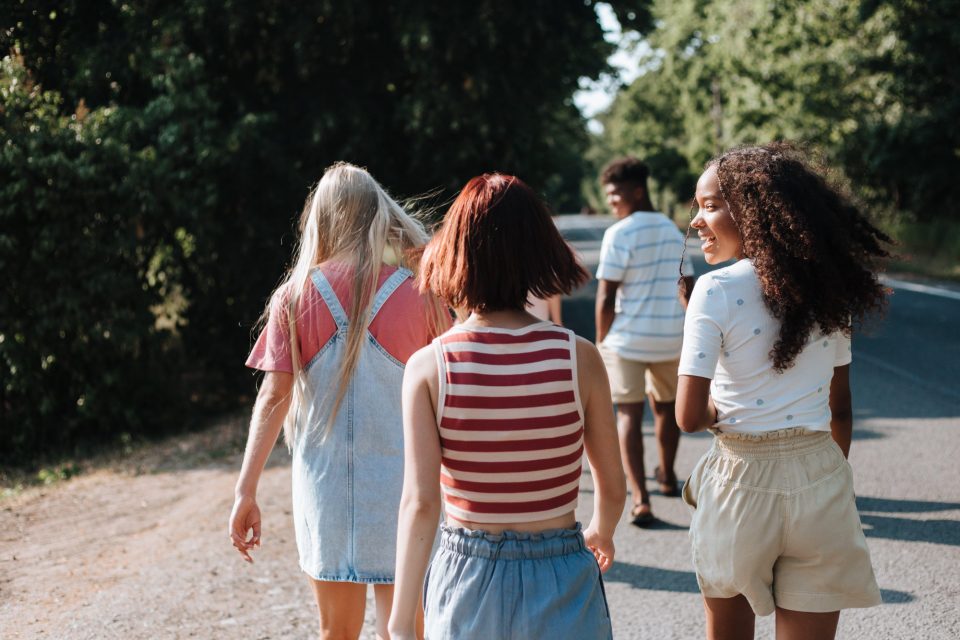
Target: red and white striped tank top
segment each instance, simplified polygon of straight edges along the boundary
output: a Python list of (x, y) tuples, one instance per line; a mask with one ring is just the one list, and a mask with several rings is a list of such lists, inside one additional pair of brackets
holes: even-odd
[(457, 519), (482, 523), (505, 523), (543, 520), (562, 515), (577, 507), (583, 450), (583, 413), (578, 390), (575, 334), (546, 321), (518, 329), (483, 327), (454, 327), (434, 341), (440, 375), (438, 419), (442, 453), (441, 480), (447, 513)]

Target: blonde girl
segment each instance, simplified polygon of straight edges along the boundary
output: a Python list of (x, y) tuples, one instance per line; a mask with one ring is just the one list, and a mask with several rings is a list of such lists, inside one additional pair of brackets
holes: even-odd
[[(308, 575), (316, 598), (321, 637), (358, 638), (363, 623), (367, 584), (374, 584), (378, 635), (385, 637), (393, 589), (397, 513), (403, 469), (403, 443), (400, 396), (405, 360), (447, 326), (443, 311), (432, 297), (419, 294), (412, 283), (410, 256), (429, 239), (422, 225), (405, 212), (364, 169), (340, 162), (328, 169), (308, 198), (300, 220), (300, 237), (293, 267), (271, 297), (265, 326), (245, 364), (266, 373), (255, 405), (229, 526), (232, 543), (247, 562), (261, 539), (261, 516), (255, 496), (260, 475), (281, 429), (292, 456), (293, 514), (301, 569)], [(392, 256), (399, 265), (386, 265), (384, 256)]]

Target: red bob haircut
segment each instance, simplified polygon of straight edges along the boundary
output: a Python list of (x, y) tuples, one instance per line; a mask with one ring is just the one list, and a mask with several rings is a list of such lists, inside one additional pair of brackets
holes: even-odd
[(419, 286), (422, 291), (430, 290), (455, 309), (485, 311), (525, 309), (529, 296), (545, 298), (555, 294), (567, 294), (590, 278), (559, 233), (545, 204), (529, 186), (514, 176), (492, 173), (475, 177), (468, 182), (450, 208), (440, 230), (426, 247), (420, 269)]

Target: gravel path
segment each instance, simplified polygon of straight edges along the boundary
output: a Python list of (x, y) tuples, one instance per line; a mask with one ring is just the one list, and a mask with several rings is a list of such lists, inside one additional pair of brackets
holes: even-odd
[[(264, 519), (264, 542), (254, 565), (244, 564), (229, 543), (226, 528), (245, 431), (245, 419), (237, 417), (206, 431), (151, 446), (52, 487), (28, 490), (0, 504), (0, 639), (50, 638), (77, 640), (184, 638), (315, 638), (315, 613), (307, 581), (298, 570), (291, 518), (288, 456), (279, 446), (261, 482), (260, 496)], [(919, 420), (864, 419), (858, 422), (852, 457), (865, 529), (886, 604), (873, 609), (844, 612), (838, 637), (862, 639), (905, 638), (944, 639), (960, 637), (956, 603), (960, 601), (960, 501), (956, 498), (960, 477), (956, 462), (960, 455), (956, 418)], [(653, 507), (663, 523), (655, 529), (641, 530), (623, 522), (617, 532), (618, 557), (606, 580), (616, 638), (703, 638), (703, 615), (687, 544), (688, 514), (679, 499), (653, 496)], [(683, 438), (677, 471), (688, 471), (709, 442), (708, 435)], [(589, 475), (585, 475), (580, 519), (588, 520), (591, 499)], [(772, 617), (757, 621), (757, 638), (772, 638)], [(363, 638), (373, 638), (371, 601)], [(647, 433), (647, 453), (652, 467), (653, 435)], [(907, 455), (921, 464), (893, 464)]]

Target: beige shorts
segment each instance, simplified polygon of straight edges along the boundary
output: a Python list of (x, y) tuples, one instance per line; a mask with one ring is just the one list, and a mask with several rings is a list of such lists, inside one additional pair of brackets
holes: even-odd
[(640, 403), (645, 401), (647, 392), (651, 394), (656, 402), (673, 402), (676, 398), (678, 379), (679, 360), (650, 363), (626, 359), (601, 345), (599, 349), (609, 378), (612, 399), (615, 404)]
[(683, 489), (683, 500), (694, 510), (690, 530), (694, 564), (701, 591), (705, 597), (727, 598), (743, 593), (756, 615), (769, 615), (776, 607), (803, 612), (825, 612), (882, 604), (855, 502), (851, 468), (828, 432), (810, 432), (800, 427), (759, 434), (727, 434), (716, 432), (712, 448), (701, 458)]

